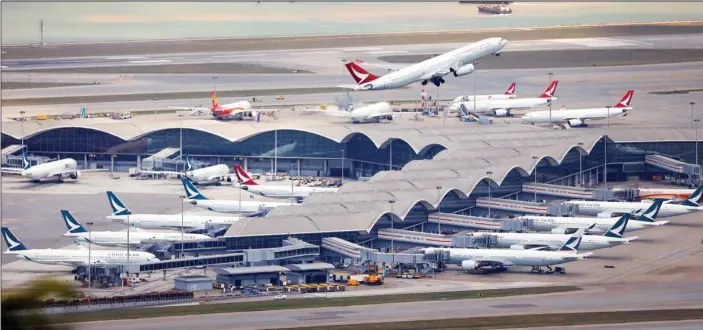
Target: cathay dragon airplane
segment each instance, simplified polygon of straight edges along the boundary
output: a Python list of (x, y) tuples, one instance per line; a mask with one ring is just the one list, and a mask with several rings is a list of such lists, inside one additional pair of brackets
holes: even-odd
[(2, 168), (2, 173), (8, 173), (19, 174), (22, 176), (35, 182), (40, 182), (41, 179), (56, 177), (59, 183), (62, 183), (66, 177), (76, 180), (81, 176), (81, 172), (91, 172), (106, 171), (106, 169), (95, 169), (79, 170), (77, 163), (73, 158), (67, 158), (58, 160), (32, 166), (24, 150), (22, 154), (24, 167), (22, 169), (6, 168)]
[(257, 194), (263, 196), (275, 198), (294, 198), (299, 201), (306, 199), (311, 193), (320, 192), (335, 192), (339, 189), (337, 188), (314, 187), (289, 185), (262, 185), (253, 180), (247, 172), (240, 165), (234, 165), (234, 170), (240, 183), (240, 188), (248, 192)]
[(587, 127), (586, 120), (592, 120), (626, 116), (632, 108), (629, 106), (635, 90), (628, 90), (618, 103), (612, 107), (583, 109), (567, 109), (551, 111), (551, 117), (549, 111), (541, 111), (529, 112), (522, 117), (522, 122), (533, 123), (549, 123), (551, 118), (552, 123), (561, 123), (570, 127)]
[[(473, 62), (482, 57), (489, 55), (500, 56), (500, 51), (509, 43), (505, 39), (496, 37), (482, 40), (415, 64), (368, 63), (360, 61), (350, 61), (345, 64), (357, 84), (353, 85), (344, 85), (339, 87), (355, 90), (382, 90), (398, 88), (420, 81), (425, 86), (430, 82), (439, 87), (445, 81), (443, 77), (452, 73), (455, 77), (467, 75), (475, 71)], [(370, 73), (359, 64), (366, 66), (380, 67), (395, 71), (380, 77)]]
[(19, 257), (36, 263), (75, 266), (84, 266), (90, 264), (98, 265), (107, 264), (126, 264), (128, 260), (132, 263), (152, 262), (160, 260), (152, 254), (140, 251), (129, 251), (129, 258), (127, 251), (117, 250), (107, 250), (87, 249), (78, 245), (79, 250), (56, 249), (29, 249), (6, 227), (1, 227), (1, 233), (8, 247), (4, 254), (13, 254)]
[(528, 109), (550, 105), (553, 100), (558, 100), (555, 95), (558, 82), (557, 80), (551, 82), (541, 95), (535, 98), (518, 98), (498, 100), (491, 99), (461, 102), (456, 102), (449, 106), (449, 112), (456, 112), (460, 110), (462, 106), (476, 114), (486, 114), (497, 117), (512, 116), (512, 111), (517, 110)]
[(205, 112), (210, 111), (214, 118), (221, 120), (242, 120), (246, 118), (250, 118), (259, 121), (261, 112), (273, 112), (281, 110), (279, 109), (264, 109), (254, 110), (249, 101), (241, 101), (220, 105), (217, 100), (216, 94), (213, 90), (211, 93), (211, 100), (212, 104), (211, 108), (199, 107), (182, 107), (170, 106), (171, 109), (186, 110), (193, 112)]
[(489, 100), (498, 100), (513, 99), (518, 97), (515, 93), (516, 85), (514, 81), (503, 94), (479, 95), (462, 95), (455, 98), (452, 103), (473, 101), (474, 99), (478, 101)]

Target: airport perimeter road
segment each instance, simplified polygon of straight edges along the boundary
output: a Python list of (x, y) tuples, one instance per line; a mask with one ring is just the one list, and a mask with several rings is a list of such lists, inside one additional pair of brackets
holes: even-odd
[(373, 305), (369, 306), (268, 311), (260, 312), (202, 315), (148, 319), (93, 322), (75, 325), (75, 329), (96, 329), (107, 330), (130, 329), (148, 329), (159, 330), (192, 329), (206, 325), (209, 330), (282, 328), (308, 326), (326, 326), (361, 323), (440, 319), (449, 318), (577, 312), (654, 309), (697, 308), (703, 306), (703, 282), (684, 282), (660, 284), (627, 284), (627, 279), (623, 279), (623, 283), (618, 290), (600, 287), (586, 288), (585, 291), (556, 294), (484, 299)]

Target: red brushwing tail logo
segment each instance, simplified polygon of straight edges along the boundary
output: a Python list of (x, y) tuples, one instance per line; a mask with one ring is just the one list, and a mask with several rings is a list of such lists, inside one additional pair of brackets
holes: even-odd
[(504, 94), (507, 95), (515, 95), (515, 92), (516, 84), (517, 83), (513, 82), (512, 83), (505, 92)]
[(624, 96), (622, 98), (614, 107), (615, 108), (624, 108), (629, 107), (629, 105), (632, 99), (634, 92), (634, 90), (628, 90)]
[(357, 84), (362, 84), (370, 82), (375, 80), (380, 77), (374, 75), (370, 73), (360, 66), (355, 62), (349, 62), (345, 64), (345, 65)]
[(556, 80), (554, 81), (552, 81), (548, 87), (545, 90), (539, 97), (540, 98), (550, 98), (554, 96), (555, 96), (556, 89), (558, 84), (558, 81)]
[(219, 107), (219, 106), (216, 95), (215, 91), (213, 91), (211, 92), (212, 108), (215, 109)]
[(258, 185), (246, 172), (241, 166), (237, 164), (238, 165), (234, 165), (234, 170), (239, 182), (244, 185)]

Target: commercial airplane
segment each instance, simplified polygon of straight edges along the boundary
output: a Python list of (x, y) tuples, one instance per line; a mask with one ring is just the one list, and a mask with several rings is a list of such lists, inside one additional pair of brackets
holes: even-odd
[(515, 95), (516, 83), (512, 82), (508, 88), (503, 94), (481, 95), (464, 95), (456, 97), (451, 103), (462, 102), (466, 102), (473, 101), (475, 98), (477, 101), (490, 100), (499, 100), (512, 99), (517, 98), (516, 93)]
[(377, 123), (384, 119), (391, 121), (393, 120), (395, 115), (391, 108), (390, 104), (386, 102), (379, 102), (368, 105), (354, 108), (348, 111), (336, 110), (321, 110), (317, 109), (313, 110), (306, 110), (306, 112), (321, 112), (327, 115), (346, 118), (354, 124), (361, 123), (373, 122)]
[(234, 165), (234, 171), (240, 183), (240, 188), (248, 192), (257, 194), (263, 196), (275, 198), (294, 198), (299, 201), (306, 199), (311, 193), (319, 192), (323, 193), (330, 192), (337, 192), (338, 188), (315, 187), (288, 185), (261, 185), (254, 181), (242, 167), (238, 165)]
[(228, 120), (232, 119), (237, 120), (242, 120), (245, 118), (250, 118), (259, 121), (261, 112), (273, 112), (281, 110), (279, 109), (267, 109), (253, 110), (249, 101), (239, 101), (222, 105), (218, 103), (215, 91), (211, 91), (211, 98), (212, 104), (211, 108), (199, 107), (178, 107), (170, 106), (171, 109), (186, 110), (193, 112), (201, 111), (204, 112), (211, 111), (214, 118), (221, 120)]
[(152, 243), (161, 242), (173, 242), (202, 240), (209, 240), (212, 238), (206, 235), (186, 233), (174, 232), (145, 232), (138, 228), (134, 231), (129, 233), (122, 231), (118, 232), (108, 231), (98, 231), (88, 232), (68, 210), (61, 210), (61, 214), (68, 231), (62, 235), (68, 237), (72, 237), (77, 243), (81, 242), (90, 243), (103, 246), (117, 246), (121, 247), (132, 246), (140, 246)]
[[(477, 272), (485, 270), (491, 270), (500, 272), (505, 271), (507, 267), (520, 266), (531, 266), (533, 272), (543, 272), (542, 267), (546, 267), (552, 272), (551, 266), (558, 265), (574, 261), (580, 260), (592, 254), (592, 252), (581, 254), (577, 254), (585, 229), (579, 229), (556, 251), (548, 251), (517, 249), (472, 249), (450, 248), (428, 248), (420, 250), (425, 254), (434, 253), (441, 251), (449, 251), (449, 257), (448, 264), (457, 264), (464, 270), (468, 272)], [(562, 267), (561, 273), (566, 273)]]
[(645, 200), (640, 202), (608, 202), (586, 201), (570, 201), (562, 202), (562, 204), (575, 205), (577, 214), (609, 217), (613, 215), (628, 213), (636, 213), (636, 211), (658, 203), (663, 203), (657, 215), (665, 217), (687, 214), (692, 212), (703, 211), (703, 207), (691, 206), (668, 203), (664, 203), (660, 199), (654, 202)]
[(78, 170), (77, 162), (71, 158), (66, 158), (32, 166), (31, 165), (24, 149), (22, 154), (24, 166), (23, 169), (3, 168), (2, 173), (12, 173), (17, 175), (18, 171), (20, 175), (35, 182), (40, 182), (41, 179), (56, 177), (59, 183), (62, 183), (64, 178), (67, 177), (76, 180), (80, 177), (81, 172), (86, 172), (107, 171), (104, 169), (98, 169)]
[(108, 200), (113, 211), (111, 215), (105, 218), (128, 225), (146, 229), (175, 229), (179, 230), (182, 228), (189, 230), (202, 230), (214, 227), (225, 226), (229, 226), (240, 220), (240, 216), (196, 215), (186, 215), (176, 214), (172, 215), (160, 214), (133, 214), (123, 202), (111, 191), (107, 191)]
[(505, 39), (496, 37), (482, 40), (415, 64), (399, 65), (381, 63), (373, 65), (395, 71), (380, 77), (372, 74), (359, 65), (360, 61), (356, 62), (352, 61), (345, 64), (355, 81), (357, 85), (344, 85), (339, 87), (355, 90), (382, 90), (398, 88), (414, 83), (421, 82), (423, 86), (430, 82), (439, 87), (445, 81), (443, 77), (448, 74), (452, 74), (457, 77), (469, 74), (475, 70), (473, 62), (482, 57), (489, 55), (499, 56), (501, 50), (509, 43)]
[(517, 110), (534, 108), (549, 105), (553, 100), (557, 100), (555, 93), (558, 85), (558, 81), (554, 80), (547, 87), (542, 94), (535, 98), (519, 98), (499, 100), (480, 100), (464, 102), (456, 102), (450, 105), (448, 112), (455, 112), (459, 111), (462, 105), (477, 114), (487, 114), (498, 117), (512, 116), (512, 111)]
[[(571, 127), (587, 127), (586, 120), (602, 119), (610, 117), (622, 117), (627, 116), (629, 110), (633, 109), (629, 106), (635, 90), (628, 90), (618, 103), (616, 103), (613, 107), (609, 108), (571, 109), (557, 110), (551, 112), (551, 121), (554, 123), (562, 123)], [(536, 111), (525, 114), (522, 118), (522, 122), (533, 123), (549, 123), (550, 119), (550, 111)]]
[[(491, 247), (518, 249), (538, 249), (555, 250), (562, 246), (572, 236), (564, 234), (532, 233), (474, 233), (473, 236), (491, 235), (496, 237), (496, 244)], [(623, 238), (627, 226), (631, 216), (627, 214), (619, 218), (602, 236), (598, 235), (587, 235), (583, 236), (580, 247), (583, 250), (593, 250), (612, 247), (628, 243), (638, 238), (634, 237)]]
[(186, 194), (186, 198), (182, 202), (187, 203), (216, 212), (231, 213), (256, 214), (261, 213), (279, 206), (287, 206), (291, 203), (251, 201), (241, 200), (212, 200), (203, 195), (191, 182), (184, 178), (182, 181)]
[(220, 185), (224, 181), (229, 182), (233, 182), (233, 177), (229, 172), (229, 167), (223, 163), (202, 168), (195, 169), (190, 161), (190, 157), (186, 154), (186, 168), (185, 172), (171, 171), (145, 171), (141, 170), (140, 173), (151, 174), (157, 174), (178, 175), (186, 177), (196, 185), (203, 184), (211, 184)]
[(639, 194), (637, 197), (642, 200), (651, 199), (672, 199), (676, 200), (681, 199), (685, 199), (684, 203), (688, 202), (695, 204), (690, 206), (696, 206), (700, 205), (701, 198), (703, 198), (703, 189), (700, 187), (696, 189), (677, 189), (655, 188), (638, 188)]
[[(127, 251), (115, 250), (105, 250), (87, 249), (79, 245), (79, 250), (51, 249), (27, 249), (25, 245), (6, 227), (1, 227), (1, 233), (8, 247), (4, 254), (13, 254), (30, 261), (43, 264), (53, 264), (75, 266), (84, 266), (89, 264), (126, 264), (128, 260), (128, 256)], [(129, 251), (129, 259), (130, 263), (138, 263), (160, 261), (153, 254), (139, 251)]]

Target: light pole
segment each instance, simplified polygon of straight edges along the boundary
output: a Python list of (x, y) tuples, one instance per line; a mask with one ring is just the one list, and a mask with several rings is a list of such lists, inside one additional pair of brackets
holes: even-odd
[(606, 105), (607, 111), (607, 126), (609, 130), (610, 124), (610, 110), (612, 106), (608, 105), (607, 107)]
[(345, 59), (343, 59), (341, 60), (343, 64), (342, 69), (342, 76), (344, 76), (345, 72), (345, 68), (347, 60)]
[(154, 113), (156, 116), (156, 109), (157, 111), (156, 107), (157, 109), (156, 103), (158, 100), (158, 98), (154, 98), (152, 99), (154, 103)]
[[(437, 212), (438, 214), (441, 213), (441, 192), (442, 186), (438, 186), (436, 187), (437, 191), (438, 201)], [(438, 234), (441, 234), (441, 229), (440, 225), (441, 220), (438, 219)]]
[[(693, 121), (695, 125), (695, 163), (697, 167), (699, 164), (698, 142), (698, 127), (700, 120), (701, 119), (694, 119)], [(698, 181), (700, 181), (701, 172), (698, 175)]]
[[(476, 111), (476, 83), (477, 75), (475, 71), (473, 74), (474, 78), (473, 89), (473, 112), (475, 115)], [(477, 62), (474, 62), (474, 67), (476, 66)]]
[(344, 172), (345, 154), (345, 150), (343, 149), (341, 150), (342, 154), (342, 164), (341, 168), (342, 184), (344, 184)]
[(491, 192), (491, 175), (494, 173), (491, 171), (487, 171), (486, 173), (488, 176), (488, 188), (489, 194), (488, 213), (488, 217), (491, 218), (491, 204), (490, 200), (492, 195)]
[[(182, 162), (183, 156), (183, 135), (182, 118), (179, 117), (180, 134), (179, 139), (179, 160), (181, 160)], [(183, 165), (183, 172), (185, 172), (185, 162)]]
[(604, 137), (604, 168), (603, 172), (604, 174), (604, 178), (605, 188), (608, 189), (607, 178), (607, 141), (608, 137), (606, 134)]
[(242, 201), (242, 185), (240, 182), (239, 193), (238, 211), (238, 216), (241, 221), (242, 215), (242, 209), (241, 205)]
[(24, 114), (27, 112), (23, 110), (21, 112), (20, 110), (21, 118), (21, 145), (24, 146), (24, 123), (25, 119)]
[[(397, 201), (393, 200), (389, 200), (390, 208), (390, 213), (391, 227), (392, 232), (394, 228), (394, 223), (393, 204)], [(394, 249), (394, 234), (392, 234), (391, 237), (391, 250), (393, 253)]]
[(294, 181), (293, 177), (290, 177), (291, 187), (291, 205), (294, 205), (295, 198), (294, 193)]
[(691, 126), (692, 124), (691, 128), (693, 128), (693, 123), (695, 120), (693, 119), (694, 115), (694, 108), (695, 102), (691, 102), (689, 103), (691, 106)]
[[(537, 184), (537, 172), (538, 158), (537, 156), (533, 156), (532, 158), (535, 162), (534, 175), (534, 183)], [(534, 202), (537, 203), (537, 191), (535, 188), (534, 198)]]
[(182, 208), (181, 217), (181, 241), (180, 243), (181, 247), (181, 251), (179, 259), (183, 257), (184, 253), (184, 199), (187, 197), (182, 195), (178, 197), (181, 199), (181, 210)]
[(127, 269), (126, 273), (127, 279), (129, 279), (130, 263), (130, 229), (131, 225), (130, 220), (130, 213), (128, 213), (127, 216), (127, 227), (128, 225), (127, 232)]
[(213, 91), (216, 92), (217, 90), (217, 81), (219, 77), (218, 76), (214, 76), (212, 77), (213, 81)]
[(88, 274), (88, 297), (92, 296), (91, 295), (92, 271), (91, 273), (92, 267), (91, 258), (92, 232), (92, 228), (93, 222), (87, 222), (86, 225), (88, 225), (89, 229), (89, 237), (88, 241), (89, 245), (88, 250), (88, 268), (87, 266)]
[(551, 72), (548, 73), (549, 77), (549, 82), (551, 85), (553, 73)]
[(393, 139), (391, 137), (389, 140), (389, 171), (393, 171), (393, 167), (392, 156), (393, 155), (392, 144)]
[[(580, 150), (579, 152), (579, 179), (581, 187), (584, 187), (583, 179), (582, 162), (582, 154)], [(582, 148), (583, 144), (582, 142), (578, 142), (578, 146)]]

